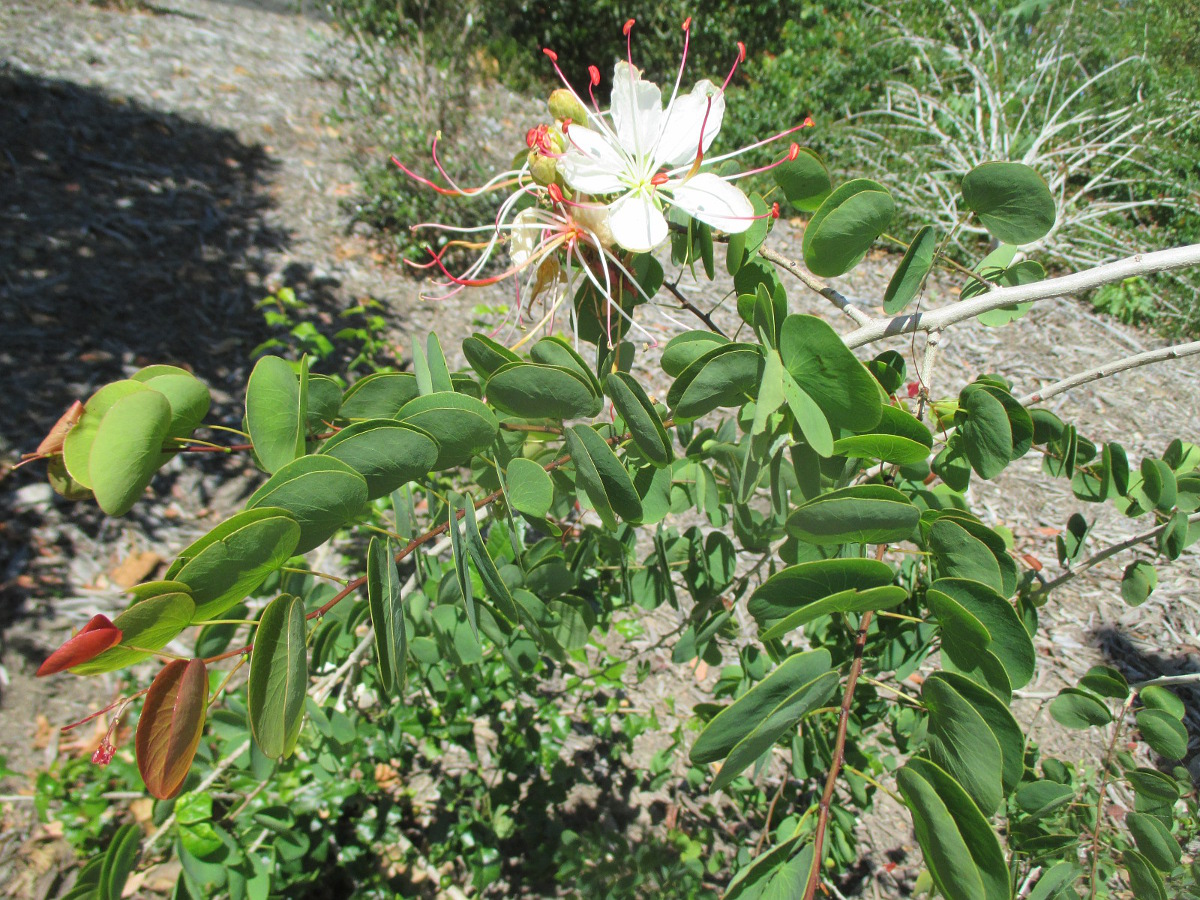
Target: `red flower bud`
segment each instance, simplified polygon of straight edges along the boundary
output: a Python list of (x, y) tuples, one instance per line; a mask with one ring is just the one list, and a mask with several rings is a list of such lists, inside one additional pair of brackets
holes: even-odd
[(56, 673), (87, 662), (121, 642), (123, 635), (108, 618), (102, 615), (96, 615), (86, 624), (82, 630), (69, 639), (49, 656), (37, 670), (36, 675), (40, 677)]
[(635, 23), (635, 19), (631, 18), (626, 21), (623, 27), (623, 34), (628, 37)]

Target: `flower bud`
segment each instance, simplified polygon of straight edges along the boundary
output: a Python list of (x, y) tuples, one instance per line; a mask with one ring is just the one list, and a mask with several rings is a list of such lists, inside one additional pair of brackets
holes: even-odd
[(569, 89), (560, 88), (551, 93), (548, 103), (549, 111), (555, 120), (570, 119), (573, 123), (587, 128), (588, 116), (586, 109), (576, 96)]
[(556, 164), (554, 159), (542, 155), (535, 150), (530, 150), (527, 158), (531, 175), (536, 183), (545, 186), (554, 183), (558, 174)]

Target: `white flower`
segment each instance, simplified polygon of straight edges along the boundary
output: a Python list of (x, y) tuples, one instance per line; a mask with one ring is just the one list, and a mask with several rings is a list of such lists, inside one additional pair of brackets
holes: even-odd
[(567, 130), (569, 146), (557, 163), (565, 183), (574, 190), (592, 196), (619, 195), (609, 205), (608, 224), (615, 242), (631, 252), (650, 251), (668, 238), (668, 225), (662, 211), (663, 203), (673, 204), (699, 220), (729, 233), (745, 232), (753, 222), (756, 213), (744, 192), (715, 174), (698, 171), (704, 154), (720, 131), (725, 106), (723, 91), (707, 79), (699, 82), (688, 95), (678, 95), (678, 85), (664, 111), (660, 88), (640, 77), (640, 72), (627, 60), (616, 64), (609, 122), (593, 116), (594, 129), (572, 124)]

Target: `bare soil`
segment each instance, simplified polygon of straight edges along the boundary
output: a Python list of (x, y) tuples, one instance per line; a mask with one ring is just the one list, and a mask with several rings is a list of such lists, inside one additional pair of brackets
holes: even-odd
[[(11, 470), (73, 400), (152, 361), (186, 364), (213, 387), (218, 420), (236, 426), (250, 350), (268, 335), (254, 302), (280, 287), (292, 287), (322, 324), (333, 326), (338, 313), (367, 298), (382, 302), (396, 346), (436, 329), (449, 352), (471, 329), (475, 304), (509, 302), (504, 287), (434, 303), (349, 223), (343, 204), (357, 189), (345, 138), (329, 117), (339, 91), (323, 70), (337, 32), (313, 12), (281, 1), (172, 0), (125, 9), (58, 0), (11, 0), (0, 6), (0, 456), (0, 734), (8, 766), (23, 772), (44, 767), (61, 751), (55, 728), (107, 703), (118, 686), (106, 678), (36, 681), (31, 675), (48, 651), (95, 612), (122, 608), (121, 583), (147, 577), (187, 542), (237, 507), (259, 477), (242, 462), (219, 460), (168, 467), (150, 499), (121, 521), (53, 496), (37, 466)], [(1200, 670), (1200, 560), (1192, 550), (1165, 570), (1150, 602), (1131, 610), (1120, 601), (1119, 580), (1128, 552), (1072, 581), (1043, 612), (1038, 682), (1023, 692), (1031, 709), (1094, 664), (1112, 664), (1133, 680)], [(962, 383), (987, 370), (1005, 375), (1021, 394), (1106, 360), (1158, 345), (1155, 338), (1093, 315), (1072, 301), (1049, 301), (1004, 330), (964, 324), (947, 334), (932, 384), (934, 395), (955, 395)], [(1185, 362), (1140, 369), (1067, 393), (1046, 404), (1097, 442), (1121, 436), (1132, 458), (1162, 451), (1173, 437), (1200, 439), (1196, 372)], [(1095, 518), (1095, 549), (1146, 527), (1076, 501), (1065, 484), (1043, 478), (1033, 456), (972, 491), (973, 506), (991, 523), (1012, 529), (1020, 552), (1037, 556), (1054, 576), (1053, 535), (1076, 510)], [(704, 697), (717, 673), (676, 666), (654, 640), (674, 627), (673, 613), (661, 612), (645, 624), (654, 675), (631, 694), (631, 702), (669, 719), (668, 698), (685, 710)], [(916, 871), (907, 816), (886, 802), (864, 828), (875, 896), (903, 896)], [(0, 873), (40, 847), (39, 878), (19, 881), (30, 893), (69, 858), (34, 825), (28, 802), (6, 802), (0, 837)], [(509, 134), (514, 147), (536, 115), (537, 105), (489, 86), (474, 97), (489, 135)], [(838, 282), (838, 288), (874, 312), (897, 259), (880, 253)], [(726, 282), (693, 285), (684, 279), (682, 289), (722, 321), (735, 325)], [(1040, 743), (1069, 758), (1087, 759), (1092, 749), (1039, 718)], [(798, 284), (790, 285), (794, 311), (815, 312), (848, 331), (850, 322)], [(783, 252), (799, 258), (800, 227), (780, 221), (769, 242)], [(1200, 692), (1182, 689), (1194, 751), (1200, 731)], [(637, 827), (657, 827), (656, 798), (633, 795)], [(954, 301), (954, 281), (932, 282), (925, 306)], [(923, 346), (894, 339), (914, 369)], [(638, 755), (648, 758), (659, 746), (642, 739)], [(884, 873), (885, 855), (901, 864)]]

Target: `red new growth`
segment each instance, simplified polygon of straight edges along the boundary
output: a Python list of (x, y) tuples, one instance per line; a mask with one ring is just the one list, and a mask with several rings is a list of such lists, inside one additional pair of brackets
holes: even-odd
[(77, 633), (51, 654), (37, 670), (36, 675), (40, 677), (56, 673), (87, 662), (121, 642), (123, 635), (108, 618), (102, 615), (96, 615)]

